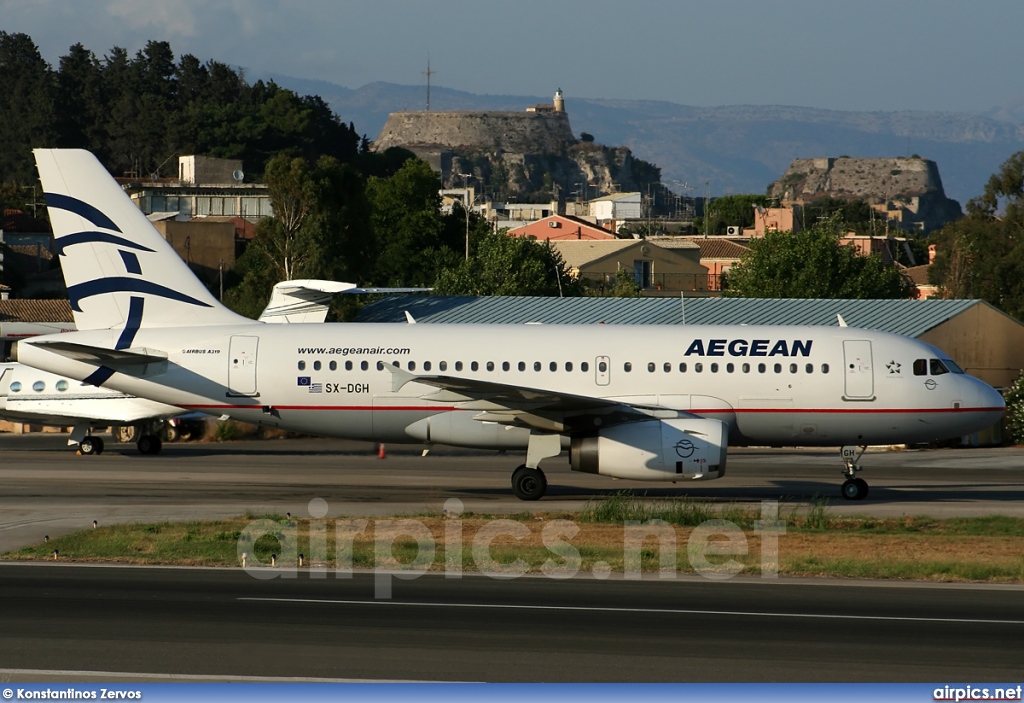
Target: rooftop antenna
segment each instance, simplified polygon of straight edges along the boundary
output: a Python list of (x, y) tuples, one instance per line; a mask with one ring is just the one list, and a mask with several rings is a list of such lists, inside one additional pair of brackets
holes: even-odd
[(431, 70), (430, 59), (428, 54), (428, 63), (426, 71), (422, 72), (426, 77), (426, 111), (430, 111), (430, 80), (432, 75), (437, 72)]

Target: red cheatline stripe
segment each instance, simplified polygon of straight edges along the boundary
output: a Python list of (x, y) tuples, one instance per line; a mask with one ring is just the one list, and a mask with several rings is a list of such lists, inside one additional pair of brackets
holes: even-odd
[[(683, 411), (697, 414), (748, 413), (807, 414), (905, 414), (987, 412), (1002, 412), (1005, 408), (993, 407), (973, 408), (805, 408), (711, 409), (694, 409)], [(352, 406), (274, 405), (275, 410), (358, 411), (407, 411), (440, 412), (459, 410), (454, 406)], [(188, 404), (179, 406), (190, 409), (240, 409), (261, 410), (264, 406), (258, 405), (199, 404)]]

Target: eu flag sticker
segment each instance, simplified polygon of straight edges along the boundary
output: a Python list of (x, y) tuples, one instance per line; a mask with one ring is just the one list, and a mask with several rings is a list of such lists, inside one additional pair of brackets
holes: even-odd
[(297, 386), (311, 386), (311, 377), (304, 376), (297, 378)]

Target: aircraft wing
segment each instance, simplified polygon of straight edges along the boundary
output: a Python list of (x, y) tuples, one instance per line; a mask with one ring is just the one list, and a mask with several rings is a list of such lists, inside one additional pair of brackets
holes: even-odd
[(475, 420), (521, 425), (544, 431), (554, 432), (593, 429), (597, 418), (602, 426), (654, 417), (690, 417), (690, 413), (652, 405), (635, 405), (616, 400), (571, 394), (479, 380), (439, 375), (417, 375), (386, 363), (386, 367), (392, 374), (392, 391), (398, 391), (410, 382), (435, 387), (438, 391), (420, 396), (424, 400), (453, 403), (459, 409), (480, 411)]

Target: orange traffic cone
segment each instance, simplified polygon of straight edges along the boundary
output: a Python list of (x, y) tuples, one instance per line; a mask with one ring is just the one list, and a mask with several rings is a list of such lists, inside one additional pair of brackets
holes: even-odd
[(386, 459), (386, 452), (384, 443), (380, 443), (378, 446), (378, 459)]

